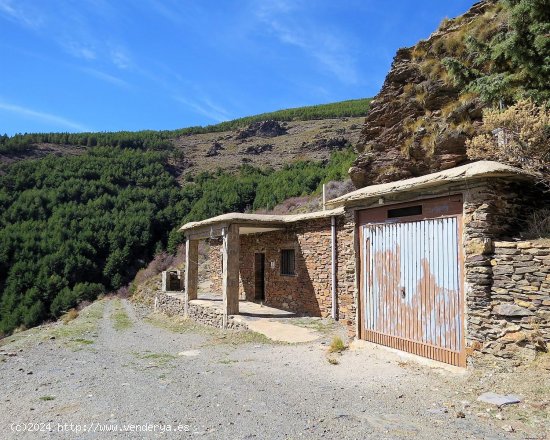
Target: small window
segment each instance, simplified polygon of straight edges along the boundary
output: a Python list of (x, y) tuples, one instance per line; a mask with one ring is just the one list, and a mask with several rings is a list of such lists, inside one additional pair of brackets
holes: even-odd
[(282, 249), (281, 252), (281, 275), (295, 275), (295, 253), (294, 249)]
[(422, 215), (422, 205), (415, 205), (417, 206), (413, 206), (402, 208), (389, 209), (387, 213), (388, 217), (389, 218), (393, 218), (404, 217), (409, 216)]

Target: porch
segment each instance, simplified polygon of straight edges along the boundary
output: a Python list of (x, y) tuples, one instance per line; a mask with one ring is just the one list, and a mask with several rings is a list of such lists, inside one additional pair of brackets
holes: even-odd
[[(294, 313), (254, 302), (239, 299), (239, 314), (227, 316), (224, 320), (224, 310), (223, 301), (220, 295), (202, 293), (198, 299), (189, 300), (187, 307), (187, 316), (197, 322), (206, 325), (219, 328), (225, 323), (227, 328), (238, 330), (249, 330), (262, 334), (271, 340), (289, 343), (303, 343), (317, 340), (322, 335), (309, 327), (319, 327), (317, 321), (321, 318), (301, 317)], [(169, 314), (181, 314), (184, 308), (185, 294), (178, 292), (158, 292), (155, 307), (156, 309)]]
[[(279, 299), (291, 291), (303, 296), (307, 295), (314, 315), (321, 316), (330, 316), (330, 292), (331, 284), (335, 285), (335, 276), (329, 279), (331, 249), (330, 238), (331, 218), (342, 213), (342, 209), (297, 215), (261, 215), (232, 213), (197, 222), (186, 224), (180, 229), (186, 236), (186, 254), (183, 299), (185, 317), (193, 314), (193, 308), (199, 305), (208, 305), (209, 310), (214, 310), (222, 315), (222, 328), (229, 328), (237, 322), (272, 315), (277, 318), (293, 315), (287, 310), (293, 310), (302, 316), (309, 311), (305, 308), (299, 307), (297, 301), (294, 307)], [(322, 304), (329, 312), (321, 314), (318, 309), (315, 288), (309, 278), (305, 260), (293, 229), (296, 223), (315, 219), (323, 219), (327, 224), (322, 252), (328, 254), (327, 268), (323, 267), (322, 281), (327, 298)], [(199, 262), (199, 241), (209, 239), (220, 239), (221, 281), (219, 288), (221, 295), (215, 297), (199, 298)], [(294, 265), (300, 268), (300, 272), (287, 273), (279, 266), (282, 262), (271, 247), (265, 255), (265, 248), (259, 255), (250, 242), (259, 243), (270, 234), (283, 234), (276, 239), (276, 247), (284, 247), (291, 255), (290, 263), (294, 272)], [(277, 300), (268, 307), (249, 301), (255, 299), (259, 301), (264, 297), (250, 292), (258, 290), (250, 276), (250, 271), (254, 271), (257, 267), (261, 267), (260, 284), (263, 293), (263, 281), (269, 281), (269, 289)], [(264, 258), (260, 266), (254, 260), (255, 256), (266, 257), (264, 274)], [(284, 236), (293, 236), (283, 244), (279, 239)], [(274, 277), (278, 277), (278, 283), (272, 282)], [(311, 254), (305, 258), (316, 259)]]

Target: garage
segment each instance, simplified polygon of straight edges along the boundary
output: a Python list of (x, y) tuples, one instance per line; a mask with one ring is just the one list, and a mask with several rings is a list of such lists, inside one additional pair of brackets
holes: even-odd
[(459, 366), (465, 366), (464, 343), (464, 289), (462, 281), (462, 196), (456, 195), (401, 204), (384, 206), (358, 211), (358, 228), (360, 259), (360, 294), (359, 299), (360, 337), (365, 340), (436, 360)]

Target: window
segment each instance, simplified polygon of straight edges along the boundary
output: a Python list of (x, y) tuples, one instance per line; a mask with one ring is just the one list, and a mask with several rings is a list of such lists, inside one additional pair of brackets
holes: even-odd
[(295, 275), (295, 253), (294, 249), (282, 249), (281, 252), (281, 275)]
[(413, 206), (402, 208), (389, 209), (387, 213), (389, 219), (390, 218), (394, 218), (410, 216), (422, 215), (422, 205), (415, 205), (417, 206)]

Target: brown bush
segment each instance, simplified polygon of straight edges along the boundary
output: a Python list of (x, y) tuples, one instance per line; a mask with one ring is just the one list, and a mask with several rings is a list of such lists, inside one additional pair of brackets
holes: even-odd
[(467, 142), (467, 155), (473, 159), (491, 159), (510, 164), (538, 174), (545, 183), (550, 186), (550, 171), (549, 167), (550, 153), (550, 111), (546, 108), (537, 106), (532, 100), (522, 100), (504, 110), (494, 109), (484, 109), (483, 114), (483, 120), (482, 133)]

